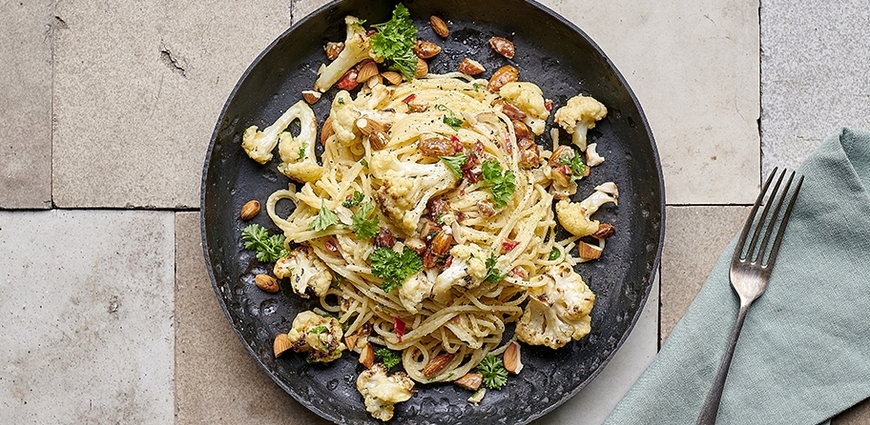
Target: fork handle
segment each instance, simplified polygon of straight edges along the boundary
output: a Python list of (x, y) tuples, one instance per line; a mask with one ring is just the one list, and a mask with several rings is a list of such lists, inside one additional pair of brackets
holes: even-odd
[(736, 322), (731, 332), (729, 345), (723, 358), (713, 385), (705, 401), (702, 411), (696, 424), (699, 425), (711, 425), (715, 424), (722, 395), (732, 359), (741, 330), (750, 305), (741, 303), (738, 313)]

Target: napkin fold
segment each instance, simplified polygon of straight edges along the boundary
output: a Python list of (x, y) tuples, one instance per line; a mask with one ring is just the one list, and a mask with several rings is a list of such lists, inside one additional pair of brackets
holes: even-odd
[[(805, 178), (765, 293), (750, 308), (736, 349), (719, 410), (718, 424), (806, 424), (817, 425), (870, 396), (870, 193), (870, 132), (845, 128), (825, 142), (797, 169)], [(736, 236), (720, 257), (709, 278), (652, 363), (605, 421), (607, 425), (638, 424), (695, 424), (722, 358), (740, 303), (729, 282), (728, 271)]]

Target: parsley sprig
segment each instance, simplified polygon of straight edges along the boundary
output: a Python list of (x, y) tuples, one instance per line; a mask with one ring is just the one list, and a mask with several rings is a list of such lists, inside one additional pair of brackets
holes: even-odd
[(404, 247), (401, 253), (388, 248), (379, 247), (368, 257), (371, 264), (372, 274), (379, 278), (383, 279), (381, 288), (387, 293), (402, 286), (405, 279), (423, 269), (421, 257), (415, 252)]
[(585, 173), (586, 165), (583, 161), (580, 155), (575, 152), (573, 156), (570, 156), (566, 154), (561, 156), (559, 159), (559, 163), (562, 165), (568, 165), (571, 171), (572, 177), (571, 175), (572, 180), (576, 181), (582, 179)]
[(484, 281), (490, 283), (496, 283), (500, 282), (505, 279), (506, 274), (499, 271), (497, 267), (496, 269), (497, 257), (495, 254), (491, 254), (489, 258), (485, 261), (485, 265), (487, 269), (487, 272), (485, 276)]
[(461, 152), (457, 154), (452, 156), (441, 156), (440, 159), (453, 173), (457, 179), (462, 178), (463, 174), (463, 167), (467, 164), (468, 156), (465, 152)]
[(457, 117), (453, 111), (446, 106), (442, 104), (438, 104), (434, 106), (438, 110), (445, 112), (445, 116), (443, 118), (443, 122), (455, 130), (457, 130), (461, 127), (464, 122), (462, 119)]
[(396, 366), (401, 363), (401, 359), (400, 354), (396, 352), (387, 348), (381, 348), (375, 351), (375, 356), (386, 366), (388, 370)]
[(256, 259), (262, 262), (274, 262), (283, 257), (288, 256), (288, 250), (284, 247), (285, 237), (283, 234), (270, 235), (267, 229), (257, 224), (251, 224), (242, 230), (242, 239), (245, 249), (254, 250), (257, 252)]
[(370, 202), (362, 202), (359, 204), (359, 208), (352, 216), (352, 225), (351, 227), (358, 239), (362, 240), (369, 239), (375, 236), (378, 232), (380, 230), (378, 216), (376, 215), (369, 218), (374, 210), (374, 205)]
[(309, 223), (309, 228), (319, 232), (325, 230), (331, 226), (338, 223), (339, 219), (337, 215), (325, 206), (325, 201), (322, 200), (321, 204), (321, 208), (319, 212)]
[(477, 367), (477, 371), (483, 376), (483, 383), (487, 388), (492, 389), (499, 390), (506, 385), (508, 377), (508, 372), (504, 367), (502, 359), (489, 354), (481, 360)]
[(488, 160), (482, 163), (482, 171), (484, 182), (491, 193), (493, 197), (494, 203), (497, 208), (504, 208), (510, 200), (516, 189), (516, 178), (514, 172), (510, 170), (503, 171), (501, 166), (496, 160)]
[(408, 10), (403, 4), (399, 3), (394, 7), (391, 20), (384, 23), (372, 25), (378, 31), (371, 36), (371, 46), (375, 54), (385, 59), (389, 69), (400, 72), (409, 80), (414, 79), (418, 58), (413, 52), (413, 48), (417, 40), (417, 30), (413, 23)]

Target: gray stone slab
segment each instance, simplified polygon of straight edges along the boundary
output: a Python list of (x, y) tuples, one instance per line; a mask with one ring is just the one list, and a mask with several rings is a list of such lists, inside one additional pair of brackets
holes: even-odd
[(52, 0), (22, 2), (8, 1), (0, 4), (0, 49), (0, 209), (13, 209), (17, 208), (40, 209), (51, 207), (51, 88), (52, 83), (51, 46), (51, 33), (62, 24), (52, 17)]
[(681, 319), (707, 279), (714, 265), (728, 244), (741, 229), (751, 207), (727, 206), (717, 207), (693, 206), (691, 207), (667, 207), (666, 212), (667, 217), (662, 259), (662, 266), (660, 336), (663, 343), (676, 324)]
[(251, 61), (289, 25), (288, 3), (261, 0), (252, 2), (178, 2), (166, 0), (132, 3), (107, 4), (96, 0), (57, 3), (56, 15), (67, 24), (57, 34), (55, 49), (54, 110), (56, 119), (54, 136), (53, 183), (55, 204), (64, 207), (141, 207), (181, 208), (198, 206), (201, 175), (205, 152), (218, 116), (231, 90)]
[(765, 176), (775, 166), (796, 167), (823, 141), (843, 127), (870, 128), (870, 74), (866, 65), (870, 62), (870, 45), (867, 41), (867, 24), (870, 20), (870, 11), (865, 0), (845, 0), (834, 3), (805, 0), (763, 0), (761, 10), (762, 83), (761, 87), (763, 165)]
[(32, 212), (0, 212), (0, 318), (0, 412), (3, 424), (72, 424), (105, 423), (168, 424), (173, 422), (174, 341), (173, 336), (173, 214), (168, 212), (74, 211), (51, 210)]
[(219, 305), (206, 271), (200, 237), (199, 213), (178, 213), (176, 221), (176, 290), (175, 316), (176, 338), (176, 425), (206, 424), (315, 425), (325, 425), (329, 423), (304, 408), (273, 382), (257, 365), (234, 332)]
[(759, 67), (758, 0), (682, 0), (666, 2), (625, 1), (615, 2), (578, 2), (570, 0), (542, 0), (544, 4), (565, 16), (590, 35), (622, 72), (642, 104), (657, 142), (665, 178), (667, 201), (672, 204), (752, 203), (758, 186), (760, 141), (757, 122), (759, 115)]

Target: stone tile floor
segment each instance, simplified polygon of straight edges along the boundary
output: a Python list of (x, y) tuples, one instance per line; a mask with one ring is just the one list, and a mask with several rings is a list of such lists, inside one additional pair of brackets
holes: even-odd
[[(4, 423), (228, 423), (324, 423), (281, 391), (257, 367), (236, 338), (216, 303), (202, 260), (197, 210), (201, 169), (206, 148), (220, 108), (240, 75), (257, 54), (286, 28), (326, 2), (318, 0), (228, 2), (151, 0), (113, 5), (96, 1), (17, 0), (0, 3), (0, 214), (0, 421)], [(656, 136), (666, 183), (667, 207), (666, 237), (658, 283), (631, 338), (593, 385), (538, 423), (598, 424), (648, 363), (693, 298), (713, 264), (742, 221), (761, 181), (773, 165), (795, 167), (812, 149), (841, 126), (870, 127), (870, 74), (866, 69), (870, 48), (863, 36), (870, 13), (862, 0), (844, 0), (834, 3), (778, 0), (679, 0), (667, 3), (626, 0), (598, 3), (549, 0), (541, 2), (584, 29), (607, 52), (639, 97)], [(838, 424), (870, 423), (870, 409), (860, 405), (834, 420)]]

